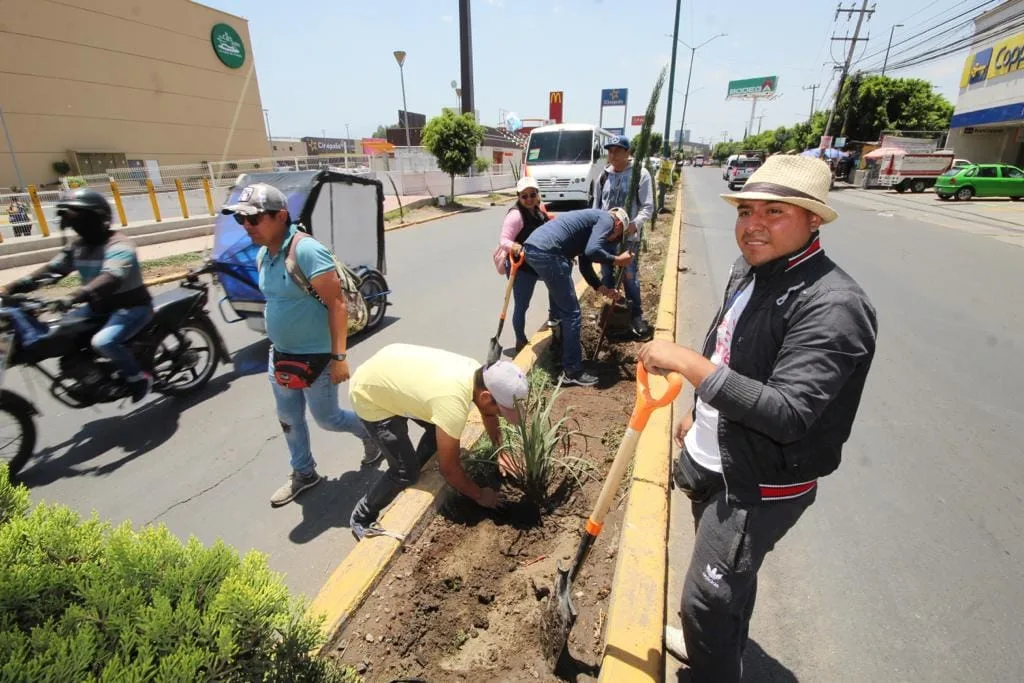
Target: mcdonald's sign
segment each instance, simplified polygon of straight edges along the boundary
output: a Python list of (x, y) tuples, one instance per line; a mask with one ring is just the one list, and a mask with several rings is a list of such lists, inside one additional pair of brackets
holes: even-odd
[(549, 119), (556, 123), (563, 123), (563, 99), (564, 95), (563, 91), (551, 91), (549, 94)]

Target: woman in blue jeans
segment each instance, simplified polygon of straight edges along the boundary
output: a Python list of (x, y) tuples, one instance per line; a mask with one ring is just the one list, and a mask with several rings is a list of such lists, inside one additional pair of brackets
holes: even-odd
[[(524, 242), (536, 229), (551, 219), (541, 201), (537, 182), (533, 177), (522, 177), (516, 187), (518, 198), (516, 205), (508, 211), (502, 226), (499, 245), (493, 256), (498, 274), (510, 275), (510, 257), (518, 258)], [(513, 307), (512, 324), (515, 337), (515, 349), (517, 354), (528, 342), (525, 328), (527, 311), (536, 285), (539, 278), (537, 273), (529, 264), (525, 263), (518, 268), (513, 287)], [(549, 321), (557, 319), (554, 313), (555, 309), (549, 296)]]

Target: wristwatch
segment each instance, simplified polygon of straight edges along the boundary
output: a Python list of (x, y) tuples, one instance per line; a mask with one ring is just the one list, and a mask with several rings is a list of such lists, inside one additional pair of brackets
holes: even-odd
[(345, 361), (347, 357), (347, 353), (341, 353), (339, 354), (331, 354), (331, 359), (337, 361)]

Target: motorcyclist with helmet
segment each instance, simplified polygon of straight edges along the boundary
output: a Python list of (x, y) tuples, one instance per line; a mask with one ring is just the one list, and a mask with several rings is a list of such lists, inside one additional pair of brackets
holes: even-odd
[(126, 343), (150, 322), (154, 314), (151, 296), (144, 284), (135, 244), (121, 233), (111, 229), (112, 211), (105, 197), (94, 190), (79, 189), (66, 201), (57, 203), (61, 229), (71, 228), (78, 236), (47, 264), (3, 288), (0, 293), (9, 294), (33, 291), (44, 281), (54, 282), (77, 270), (83, 283), (77, 290), (55, 302), (59, 310), (68, 311), (76, 304), (85, 303), (68, 316), (105, 319), (104, 325), (91, 339), (92, 348), (110, 361), (120, 372), (134, 402), (142, 400), (152, 388), (153, 378), (149, 373), (144, 372)]

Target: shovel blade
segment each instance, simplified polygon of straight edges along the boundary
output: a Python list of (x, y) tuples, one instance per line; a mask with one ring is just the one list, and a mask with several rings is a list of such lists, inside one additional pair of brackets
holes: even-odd
[(556, 574), (554, 591), (543, 616), (541, 624), (541, 643), (547, 663), (553, 671), (567, 642), (568, 637), (578, 616), (578, 612), (572, 601), (571, 589), (570, 568), (563, 569), (560, 562)]
[(490, 341), (486, 364), (490, 365), (498, 361), (501, 357), (503, 351), (503, 347), (497, 337), (493, 337)]

